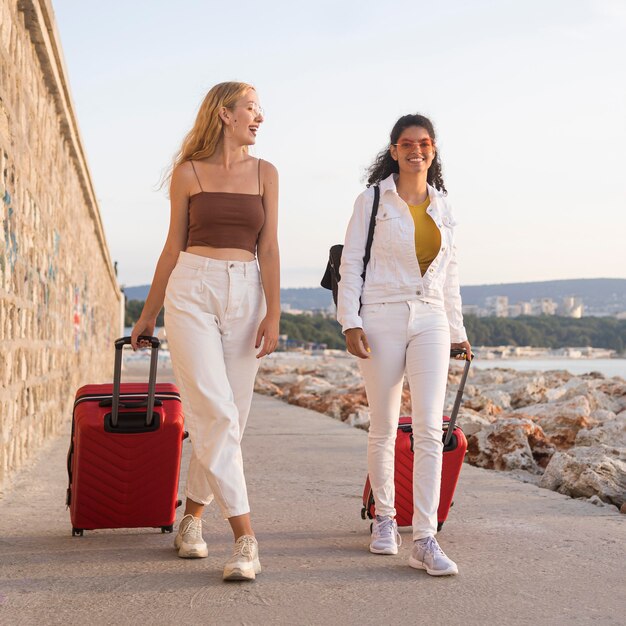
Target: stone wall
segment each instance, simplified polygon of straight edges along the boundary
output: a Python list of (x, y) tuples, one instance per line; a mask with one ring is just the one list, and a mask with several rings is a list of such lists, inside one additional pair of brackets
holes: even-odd
[(82, 384), (107, 380), (112, 372), (112, 340), (120, 334), (122, 299), (109, 254), (73, 108), (52, 9), (48, 0), (0, 0), (0, 224), (0, 490), (8, 485), (9, 478), (40, 445), (70, 420), (75, 389)]

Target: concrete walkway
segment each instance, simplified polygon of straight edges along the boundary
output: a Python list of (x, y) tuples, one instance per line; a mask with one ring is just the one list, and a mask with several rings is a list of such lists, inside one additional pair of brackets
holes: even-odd
[[(360, 497), (365, 474), (366, 433), (319, 414), (256, 395), (244, 446), (249, 489), (264, 571), (254, 583), (222, 583), (221, 568), (232, 547), (229, 531), (214, 506), (205, 514), (205, 535), (211, 555), (205, 560), (179, 560), (171, 546), (173, 537), (152, 529), (86, 532), (84, 537), (72, 538), (68, 512), (64, 509), (66, 435), (48, 444), (31, 467), (22, 472), (0, 503), (0, 623), (8, 625), (30, 624), (254, 624), (323, 625), (404, 624), (624, 624), (626, 620), (626, 525), (614, 508), (601, 508), (522, 483), (507, 476), (465, 465), (450, 518), (439, 536), (443, 548), (459, 563), (459, 576), (438, 579), (407, 567), (411, 535), (406, 531), (399, 556), (377, 556), (367, 553), (369, 524), (360, 519)], [(190, 446), (187, 442), (182, 475), (187, 465)]]

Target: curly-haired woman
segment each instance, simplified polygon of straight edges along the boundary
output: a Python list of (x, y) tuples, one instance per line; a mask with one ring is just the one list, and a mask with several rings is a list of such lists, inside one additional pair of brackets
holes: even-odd
[(186, 487), (186, 508), (174, 542), (180, 558), (207, 557), (208, 551), (202, 535), (201, 515), (205, 506), (215, 499), (234, 532), (235, 548), (222, 573), (225, 580), (250, 580), (261, 571), (257, 544), (252, 527), (240, 444), (248, 416), (259, 359), (275, 350), (278, 339), (280, 313), (279, 292), (279, 253), (277, 239), (278, 174), (270, 163), (248, 155), (264, 117), (255, 88), (246, 83), (227, 82), (216, 85), (208, 92), (174, 162), (170, 185), (171, 211), (169, 231), (141, 317), (132, 331), (132, 346), (137, 348), (139, 335), (152, 335), (160, 307), (165, 303), (165, 326), (176, 381), (181, 391), (186, 427), (190, 434), (193, 450)]
[[(405, 115), (397, 121), (390, 134), (390, 144), (379, 155), (369, 170), (368, 188), (357, 197), (346, 235), (340, 270), (337, 316), (345, 335), (348, 352), (358, 357), (370, 408), (370, 425), (368, 439), (368, 470), (376, 508), (376, 517), (373, 523), (370, 551), (377, 554), (397, 554), (401, 540), (394, 517), (394, 449), (405, 372), (411, 391), (414, 450), (413, 497), (413, 546), (409, 562), (412, 567), (425, 569), (431, 575), (457, 574), (457, 565), (443, 553), (435, 538), (443, 453), (442, 420), (450, 347), (470, 349), (463, 323), (454, 237), (454, 220), (444, 184), (434, 128), (430, 120), (422, 115)], [(370, 260), (366, 269), (362, 266), (374, 195), (373, 184), (380, 187), (380, 205), (377, 214)]]

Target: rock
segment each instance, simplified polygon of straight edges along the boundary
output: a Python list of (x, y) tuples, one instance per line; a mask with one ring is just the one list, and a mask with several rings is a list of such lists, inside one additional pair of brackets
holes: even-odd
[(467, 408), (481, 413), (485, 415), (494, 416), (499, 415), (503, 409), (488, 398), (483, 395), (478, 395), (464, 401), (463, 405)]
[(515, 411), (516, 414), (528, 417), (540, 424), (549, 441), (558, 448), (568, 448), (574, 445), (577, 432), (581, 429), (596, 425), (596, 421), (590, 418), (590, 406), (586, 396), (577, 396), (568, 401), (530, 405)]
[(592, 380), (604, 380), (605, 378), (604, 374), (600, 372), (596, 371), (592, 371), (582, 375), (581, 377), (584, 378)]
[(587, 499), (590, 503), (600, 507), (602, 507), (606, 506), (604, 502), (596, 495), (594, 495)]
[(342, 421), (347, 420), (350, 415), (357, 413), (360, 409), (368, 407), (364, 391), (359, 391), (354, 393), (349, 393), (328, 394), (320, 396), (315, 394), (303, 394), (299, 393), (290, 395), (287, 400), (292, 404), (320, 412)]
[(622, 514), (626, 514), (626, 502), (622, 504), (620, 508), (620, 513)]
[(483, 389), (487, 386), (496, 385), (503, 385), (517, 378), (515, 370), (502, 368), (492, 369), (482, 369), (474, 367), (470, 369), (469, 377), (473, 384), (479, 388)]
[(589, 383), (578, 378), (573, 378), (562, 384), (554, 387), (547, 390), (545, 396), (546, 401), (553, 402), (560, 400), (566, 400), (579, 395), (585, 395), (590, 392), (591, 388)]
[(543, 376), (534, 376), (529, 380), (524, 377), (519, 376), (501, 387), (501, 391), (507, 392), (510, 396), (511, 407), (516, 408), (523, 407), (545, 401), (545, 394), (547, 390)]
[(294, 405), (313, 410), (326, 413), (327, 412), (320, 409), (322, 408), (319, 397), (313, 394), (303, 394), (291, 395), (290, 393), (287, 397), (289, 403)]
[(491, 423), (488, 419), (477, 413), (468, 409), (460, 409), (457, 419), (457, 424), (463, 431), (467, 438), (468, 437), (474, 435), (486, 426), (490, 425)]
[(626, 385), (619, 379), (594, 379), (579, 377), (574, 377), (562, 386), (549, 389), (546, 393), (546, 400), (550, 401), (563, 400), (569, 400), (577, 396), (583, 395), (587, 397), (590, 404), (591, 410), (602, 409), (618, 412), (626, 407)]
[(605, 393), (597, 389), (592, 389), (587, 395), (591, 409), (607, 410), (615, 413), (620, 411), (622, 407), (618, 401)]
[(265, 369), (260, 372), (260, 375), (274, 384), (281, 388), (296, 384), (302, 377), (293, 371), (289, 371), (269, 372)]
[(626, 380), (619, 377), (615, 377), (601, 382), (597, 387), (597, 389), (613, 397), (626, 397)]
[(265, 395), (274, 396), (280, 398), (283, 396), (282, 390), (276, 385), (262, 377), (258, 376), (255, 382), (254, 391), (258, 393)]
[(569, 450), (555, 453), (552, 457), (540, 481), (540, 486), (574, 497), (580, 497), (589, 498), (596, 494), (602, 501), (615, 505), (620, 509), (626, 500), (626, 462), (616, 457), (620, 452), (602, 444), (594, 446), (575, 447)]
[(310, 375), (299, 375), (297, 381), (293, 384), (289, 390), (290, 396), (296, 396), (300, 394), (313, 394), (320, 395), (329, 392), (336, 392), (336, 387), (329, 381), (325, 379)]
[(588, 399), (583, 394), (566, 401), (560, 402), (542, 403), (538, 404), (528, 405), (513, 412), (520, 413), (538, 418), (551, 417), (556, 414), (565, 415), (575, 417), (589, 417), (591, 410)]
[(616, 414), (614, 412), (604, 409), (596, 409), (591, 411), (590, 416), (594, 420), (600, 423), (613, 420), (616, 418)]
[(617, 413), (626, 410), (626, 381), (616, 377), (605, 381), (598, 385), (597, 389), (611, 398), (614, 408), (610, 409)]
[(511, 409), (511, 398), (510, 394), (506, 392), (499, 389), (487, 389), (483, 391), (482, 396), (492, 402), (493, 404), (502, 409)]
[(626, 419), (615, 419), (599, 425), (591, 429), (582, 429), (578, 431), (575, 441), (575, 446), (591, 446), (599, 444), (603, 444), (613, 448), (619, 448), (626, 449)]
[(541, 473), (541, 467), (545, 467), (554, 451), (554, 447), (548, 443), (541, 427), (529, 419), (510, 417), (485, 426), (478, 432), (468, 438), (468, 459), (471, 464), (489, 469), (508, 470), (521, 469), (537, 473)]
[(364, 407), (359, 407), (355, 413), (352, 413), (347, 417), (346, 421), (349, 425), (367, 430), (369, 429), (370, 417), (370, 413), (368, 408)]

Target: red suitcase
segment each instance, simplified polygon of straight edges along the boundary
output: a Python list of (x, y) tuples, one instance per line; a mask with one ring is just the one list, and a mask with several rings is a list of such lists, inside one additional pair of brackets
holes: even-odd
[(176, 509), (180, 503), (177, 499), (182, 443), (186, 435), (183, 429), (183, 417), (178, 389), (172, 384), (156, 384), (156, 376), (159, 340), (149, 337), (152, 348), (149, 383), (120, 383), (123, 346), (131, 342), (129, 337), (116, 340), (114, 384), (86, 385), (77, 391), (74, 407), (68, 465), (69, 483), (66, 502), (70, 509), (73, 535), (82, 535), (84, 530), (111, 528), (161, 527), (162, 532), (172, 532)]
[[(455, 425), (471, 360), (466, 358), (465, 366), (455, 401), (451, 417), (443, 416), (444, 443), (440, 498), (437, 514), (438, 520), (438, 531), (442, 528), (453, 502), (453, 497), (467, 448), (467, 440), (461, 429)], [(412, 417), (400, 417), (395, 447), (395, 476), (394, 474), (396, 519), (398, 526), (408, 526), (412, 525), (413, 505), (413, 454)], [(366, 480), (363, 496), (362, 519), (373, 519), (375, 515), (375, 503), (368, 476)], [(465, 351), (452, 351), (451, 356), (461, 353)]]

